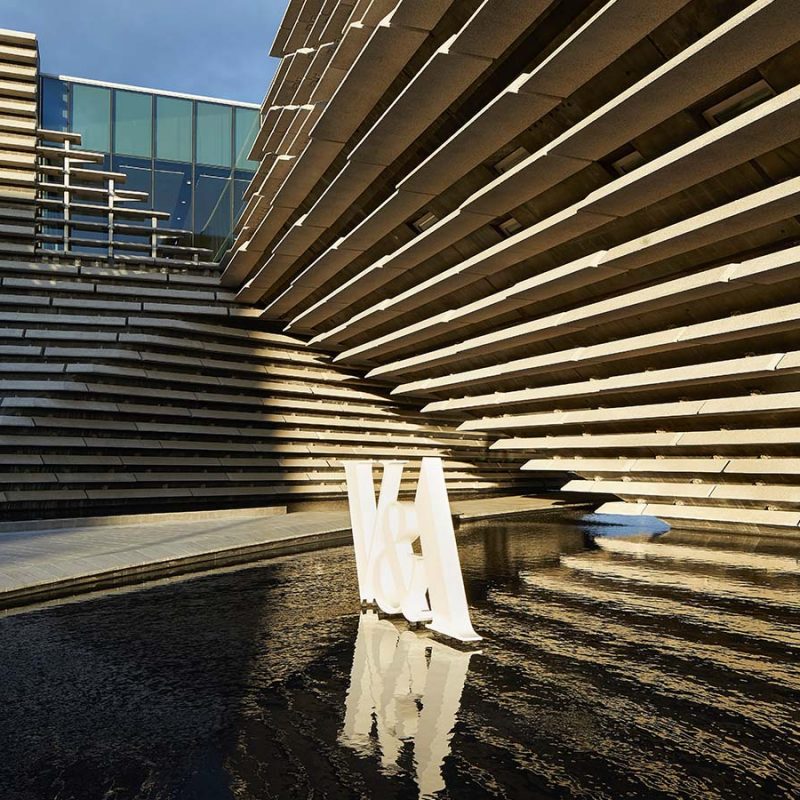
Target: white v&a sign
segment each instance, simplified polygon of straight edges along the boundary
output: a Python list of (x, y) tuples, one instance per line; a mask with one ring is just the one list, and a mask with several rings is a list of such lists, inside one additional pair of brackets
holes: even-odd
[[(387, 614), (403, 614), (410, 622), (425, 622), (431, 630), (461, 641), (476, 641), (481, 639), (472, 626), (468, 609), (441, 458), (426, 457), (422, 459), (414, 503), (397, 501), (405, 461), (381, 461), (383, 472), (379, 496), (376, 504), (372, 461), (345, 462), (349, 503), (360, 595), (363, 602), (374, 603)], [(414, 553), (413, 543), (420, 539), (421, 555)]]

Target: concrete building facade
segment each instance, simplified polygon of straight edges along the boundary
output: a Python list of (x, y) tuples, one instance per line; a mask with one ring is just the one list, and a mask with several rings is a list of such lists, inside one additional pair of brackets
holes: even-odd
[[(79, 134), (37, 126), (37, 45), (34, 35), (0, 32), (0, 320), (0, 499), (5, 519), (171, 509), (324, 502), (345, 496), (341, 458), (444, 456), (451, 485), (457, 494), (513, 488), (524, 479), (506, 456), (489, 452), (487, 436), (458, 431), (452, 414), (430, 419), (412, 402), (390, 396), (384, 381), (364, 381), (362, 374), (336, 365), (325, 352), (259, 318), (260, 309), (240, 301), (220, 283), (221, 265), (204, 249), (176, 245), (169, 212), (141, 209), (142, 193), (125, 189), (125, 175), (108, 170), (104, 153), (82, 147)], [(89, 252), (53, 247), (49, 231), (91, 203), (101, 209), (109, 245)], [(148, 244), (138, 250), (116, 240), (120, 232), (143, 231)], [(410, 470), (406, 487), (411, 490), (416, 472)]]
[(292, 0), (271, 51), (282, 60), (263, 103), (250, 159), (260, 164), (244, 194), (233, 245), (221, 262), (166, 249), (104, 260), (48, 255), (38, 237), (43, 132), (36, 133), (35, 39), (6, 32), (2, 41), (3, 218), (2, 233), (2, 454), (5, 506), (21, 516), (137, 505), (254, 502), (342, 498), (341, 457), (445, 455), (453, 492), (559, 489), (591, 495), (602, 513), (656, 515), (678, 525), (733, 524), (786, 532), (800, 527), (800, 125), (800, 14), (793, 0)]
[(792, 0), (606, 0), (574, 2), (503, 0), (292, 0), (273, 48), (282, 63), (264, 103), (255, 154), (261, 161), (239, 224), (236, 248), (223, 274), (222, 284), (294, 333), (336, 353), (334, 362), (394, 383), (392, 395), (422, 402), (424, 413), (463, 414), (462, 431), (489, 434), (493, 450), (515, 456), (529, 476), (560, 475), (564, 488), (595, 494), (603, 512), (653, 514), (678, 524), (729, 523), (796, 528), (800, 522), (800, 337), (797, 270), (800, 13)]

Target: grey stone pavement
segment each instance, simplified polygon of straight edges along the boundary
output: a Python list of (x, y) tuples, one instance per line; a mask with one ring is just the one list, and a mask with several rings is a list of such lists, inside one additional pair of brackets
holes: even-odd
[[(166, 518), (136, 517), (109, 525), (108, 519), (80, 521), (73, 527), (30, 529), (22, 522), (17, 529), (7, 523), (0, 532), (0, 607), (13, 605), (125, 583), (139, 582), (149, 576), (180, 573), (255, 560), (275, 552), (327, 546), (349, 540), (350, 523), (347, 511), (278, 513), (254, 509), (247, 511), (217, 512), (207, 515), (170, 515)], [(546, 498), (524, 497), (494, 497), (451, 503), (454, 515), (465, 520), (552, 509), (569, 505)]]

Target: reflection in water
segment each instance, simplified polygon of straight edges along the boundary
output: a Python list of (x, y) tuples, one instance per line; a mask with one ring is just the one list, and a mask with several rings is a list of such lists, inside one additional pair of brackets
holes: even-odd
[(800, 542), (708, 532), (670, 532), (661, 536), (589, 541), (583, 522), (535, 517), (468, 525), (457, 531), (461, 561), (475, 627), (485, 637), (479, 653), (466, 653), (358, 610), (352, 548), (340, 548), (268, 561), (256, 566), (0, 617), (0, 799), (5, 800), (317, 800), (367, 800), (580, 798), (593, 800), (800, 799)]
[[(343, 728), (339, 738), (341, 743), (366, 756), (379, 754), (382, 768), (390, 773), (398, 772), (398, 761), (405, 742), (413, 742), (416, 779), (421, 797), (428, 797), (445, 788), (441, 767), (448, 749), (472, 652), (463, 652), (436, 641), (429, 636), (401, 629), (387, 619), (381, 619), (371, 610), (360, 615)], [(377, 738), (372, 738), (373, 725), (377, 731)]]

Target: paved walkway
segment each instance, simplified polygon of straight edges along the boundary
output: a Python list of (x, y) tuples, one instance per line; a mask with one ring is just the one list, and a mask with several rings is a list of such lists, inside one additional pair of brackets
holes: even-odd
[(474, 500), (452, 501), (451, 506), (454, 516), (458, 517), (463, 520), (506, 516), (514, 514), (552, 511), (580, 506), (596, 505), (592, 498), (587, 498), (563, 493), (556, 500), (552, 495), (543, 497), (527, 496), (507, 496), (483, 498)]
[[(133, 517), (120, 524), (108, 524), (107, 518), (99, 521), (86, 520), (73, 527), (30, 528), (21, 522), (19, 530), (0, 530), (0, 608), (205, 569), (252, 561), (265, 556), (329, 546), (350, 541), (349, 514), (345, 511), (276, 514), (255, 510), (225, 513), (172, 515), (160, 520), (153, 517)], [(565, 505), (550, 498), (504, 497), (452, 502), (454, 516), (470, 519), (555, 509)]]

